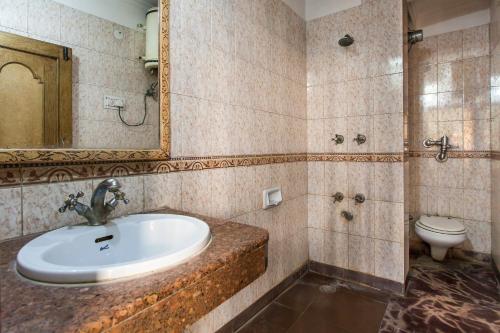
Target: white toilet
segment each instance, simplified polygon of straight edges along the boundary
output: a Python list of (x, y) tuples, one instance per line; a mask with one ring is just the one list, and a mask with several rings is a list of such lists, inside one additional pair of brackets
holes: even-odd
[(421, 239), (429, 244), (431, 248), (431, 255), (434, 260), (441, 261), (445, 258), (448, 249), (458, 245), (465, 241), (466, 237), (466, 233), (465, 228), (462, 222), (456, 218), (435, 216), (422, 215), (415, 225), (415, 229), (416, 233)]

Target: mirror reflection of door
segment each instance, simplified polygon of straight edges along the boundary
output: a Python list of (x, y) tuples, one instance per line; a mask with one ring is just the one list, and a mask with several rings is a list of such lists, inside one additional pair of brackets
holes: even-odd
[(58, 146), (58, 97), (57, 74), (57, 59), (44, 56), (27, 53), (20, 51), (1, 48), (0, 53), (0, 148), (37, 148)]
[(72, 146), (72, 50), (66, 47), (0, 31), (0, 149), (67, 148)]

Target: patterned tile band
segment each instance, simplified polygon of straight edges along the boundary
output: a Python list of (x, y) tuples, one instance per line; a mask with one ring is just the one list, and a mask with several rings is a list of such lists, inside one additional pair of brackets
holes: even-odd
[[(0, 168), (0, 186), (14, 186), (22, 184), (31, 184), (70, 181), (98, 178), (164, 173), (184, 171), (193, 171), (220, 168), (262, 165), (295, 162), (314, 161), (337, 162), (385, 162), (394, 163), (406, 161), (408, 157), (419, 157), (434, 158), (435, 152), (410, 152), (409, 154), (397, 153), (371, 153), (360, 154), (338, 153), (311, 153), (255, 155), (214, 156), (202, 157), (180, 157), (162, 161), (99, 162), (93, 163), (69, 162), (50, 165), (6, 165)], [(500, 158), (499, 152), (454, 152), (450, 153), (450, 158)]]

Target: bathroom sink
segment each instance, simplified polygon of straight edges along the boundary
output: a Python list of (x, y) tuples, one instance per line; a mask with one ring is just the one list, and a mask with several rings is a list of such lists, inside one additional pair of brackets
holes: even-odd
[(205, 222), (188, 216), (164, 214), (138, 214), (112, 220), (107, 224), (99, 226), (80, 225), (64, 227), (44, 234), (27, 243), (17, 254), (17, 269), (24, 276), (34, 280), (55, 283), (83, 283), (107, 281), (160, 270), (180, 263), (202, 252), (210, 242), (211, 237), (209, 227)]

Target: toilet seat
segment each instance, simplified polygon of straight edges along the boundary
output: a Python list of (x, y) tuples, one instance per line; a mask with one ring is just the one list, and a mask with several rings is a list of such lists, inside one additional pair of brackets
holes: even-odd
[(446, 217), (430, 216), (422, 215), (418, 221), (416, 222), (416, 226), (431, 232), (450, 235), (459, 235), (467, 233), (464, 226), (457, 218)]

